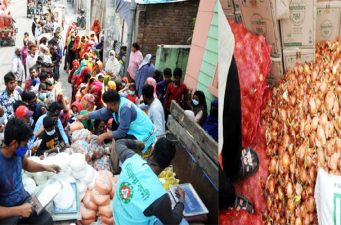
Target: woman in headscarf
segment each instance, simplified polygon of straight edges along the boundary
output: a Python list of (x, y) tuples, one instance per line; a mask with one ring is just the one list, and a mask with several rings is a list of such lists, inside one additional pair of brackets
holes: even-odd
[(92, 112), (94, 110), (95, 104), (95, 98), (92, 94), (88, 93), (89, 94), (86, 94), (82, 97), (80, 102), (83, 108), (83, 110), (87, 110), (88, 112)]
[(116, 57), (116, 55), (115, 51), (111, 50), (109, 53), (109, 59), (107, 61), (105, 68), (105, 72), (112, 77), (118, 77), (122, 66), (119, 62)]
[(91, 32), (92, 30), (96, 35), (99, 40), (99, 36), (101, 31), (101, 27), (100, 23), (98, 19), (97, 19), (95, 20), (94, 21), (94, 22), (91, 28)]
[(151, 62), (152, 56), (151, 54), (147, 54), (143, 61), (140, 65), (138, 70), (137, 70), (135, 78), (135, 82), (138, 93), (138, 97), (139, 99), (142, 95), (142, 88), (146, 81), (148, 77), (153, 77), (155, 70), (154, 66)]
[(79, 51), (79, 44), (81, 39), (80, 35), (76, 35), (75, 40), (73, 47), (73, 49), (75, 53), (76, 58), (80, 58), (80, 55), (78, 49)]
[(112, 90), (116, 91), (116, 82), (111, 80), (108, 82), (107, 90), (105, 91)]
[(95, 64), (92, 72), (92, 76), (95, 77), (96, 77), (97, 74), (102, 73), (104, 77), (105, 75), (106, 77), (106, 73), (103, 69), (103, 64), (99, 59)]
[(93, 41), (95, 44), (96, 45), (99, 43), (98, 38), (96, 35), (97, 34), (93, 31), (90, 31), (90, 35), (89, 40)]
[(80, 66), (79, 61), (77, 60), (73, 60), (72, 63), (72, 70), (69, 72), (68, 81), (71, 85), (73, 83), (74, 73)]
[(103, 87), (102, 83), (101, 83), (97, 81), (95, 81), (92, 85), (92, 89), (91, 87), (90, 92), (95, 98), (95, 100), (96, 110), (104, 107), (104, 105), (102, 101), (102, 91)]
[(195, 117), (195, 122), (199, 124), (202, 127), (207, 117), (207, 107), (206, 98), (204, 92), (200, 91), (196, 91), (193, 96), (192, 101), (193, 110)]
[(75, 42), (75, 38), (72, 33), (70, 36), (70, 41), (68, 42), (67, 53), (67, 58), (66, 56), (68, 65), (66, 68), (67, 70), (71, 69), (71, 66), (73, 62), (76, 58), (76, 53), (73, 48)]

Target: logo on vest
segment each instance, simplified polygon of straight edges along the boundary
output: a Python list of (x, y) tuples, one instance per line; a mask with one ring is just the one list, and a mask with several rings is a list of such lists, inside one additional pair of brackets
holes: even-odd
[(127, 182), (123, 182), (120, 186), (119, 191), (119, 195), (122, 201), (126, 204), (128, 204), (131, 200), (133, 196), (133, 189), (131, 184)]

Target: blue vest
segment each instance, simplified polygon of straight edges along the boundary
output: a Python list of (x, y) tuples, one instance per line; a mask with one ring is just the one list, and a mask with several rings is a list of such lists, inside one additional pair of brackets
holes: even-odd
[(152, 203), (162, 196), (167, 193), (156, 175), (145, 161), (136, 153), (135, 155), (125, 161), (122, 165), (122, 171), (116, 186), (116, 192), (113, 203), (113, 212), (116, 225), (153, 225), (157, 220), (156, 216), (146, 217), (143, 213)]
[(120, 100), (119, 110), (118, 113), (114, 113), (113, 116), (116, 123), (119, 124), (120, 119), (121, 109), (124, 106), (128, 106), (129, 108), (134, 107), (137, 113), (137, 116), (135, 120), (131, 122), (129, 129), (127, 133), (136, 137), (136, 139), (145, 143), (145, 147), (141, 153), (145, 153), (152, 144), (154, 143), (157, 133), (152, 122), (148, 116), (140, 109), (134, 104), (126, 99), (125, 97), (121, 97)]

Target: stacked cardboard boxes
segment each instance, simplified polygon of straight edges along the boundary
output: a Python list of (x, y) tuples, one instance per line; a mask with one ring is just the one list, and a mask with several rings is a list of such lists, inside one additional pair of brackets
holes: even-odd
[(341, 1), (333, 1), (329, 2), (318, 2), (317, 4), (317, 8), (316, 31), (316, 41), (318, 42), (322, 40), (324, 40), (335, 41), (341, 34)]
[(235, 1), (231, 0), (220, 0), (220, 2), (222, 6), (224, 12), (227, 18), (227, 19), (232, 20), (238, 23), (242, 23), (239, 6)]
[(260, 34), (264, 35), (268, 43), (272, 45), (271, 57), (272, 63), (270, 78), (271, 83), (275, 83), (283, 77), (283, 73), (298, 63), (314, 60), (315, 56), (315, 43), (324, 40), (334, 41), (341, 36), (341, 0), (336, 0), (332, 1), (328, 0), (320, 1), (322, 0), (219, 0), (221, 1), (227, 17), (235, 20), (239, 17), (238, 22), (242, 21), (243, 25), (249, 30), (255, 34)]
[(297, 63), (302, 63), (314, 60), (315, 56), (316, 16), (316, 0), (291, 0), (289, 3), (289, 18), (280, 20), (281, 31), (281, 35), (283, 50), (283, 60), (284, 72), (293, 67)]

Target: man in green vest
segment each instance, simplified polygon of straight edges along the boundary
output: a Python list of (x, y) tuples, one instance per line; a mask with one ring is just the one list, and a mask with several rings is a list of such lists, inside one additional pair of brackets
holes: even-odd
[(159, 181), (158, 176), (165, 168), (169, 166), (176, 152), (174, 144), (165, 137), (158, 139), (152, 151), (151, 155), (147, 161), (143, 160), (139, 154), (144, 148), (144, 143), (139, 141), (128, 139), (123, 139), (116, 141), (116, 152), (122, 164), (122, 170), (116, 186), (116, 192), (113, 203), (113, 212), (116, 225), (122, 225), (132, 224), (136, 225), (151, 225), (174, 224), (189, 225), (183, 217), (185, 194), (184, 190), (180, 188), (177, 189), (177, 196), (179, 200), (172, 210), (171, 201), (167, 192)]

